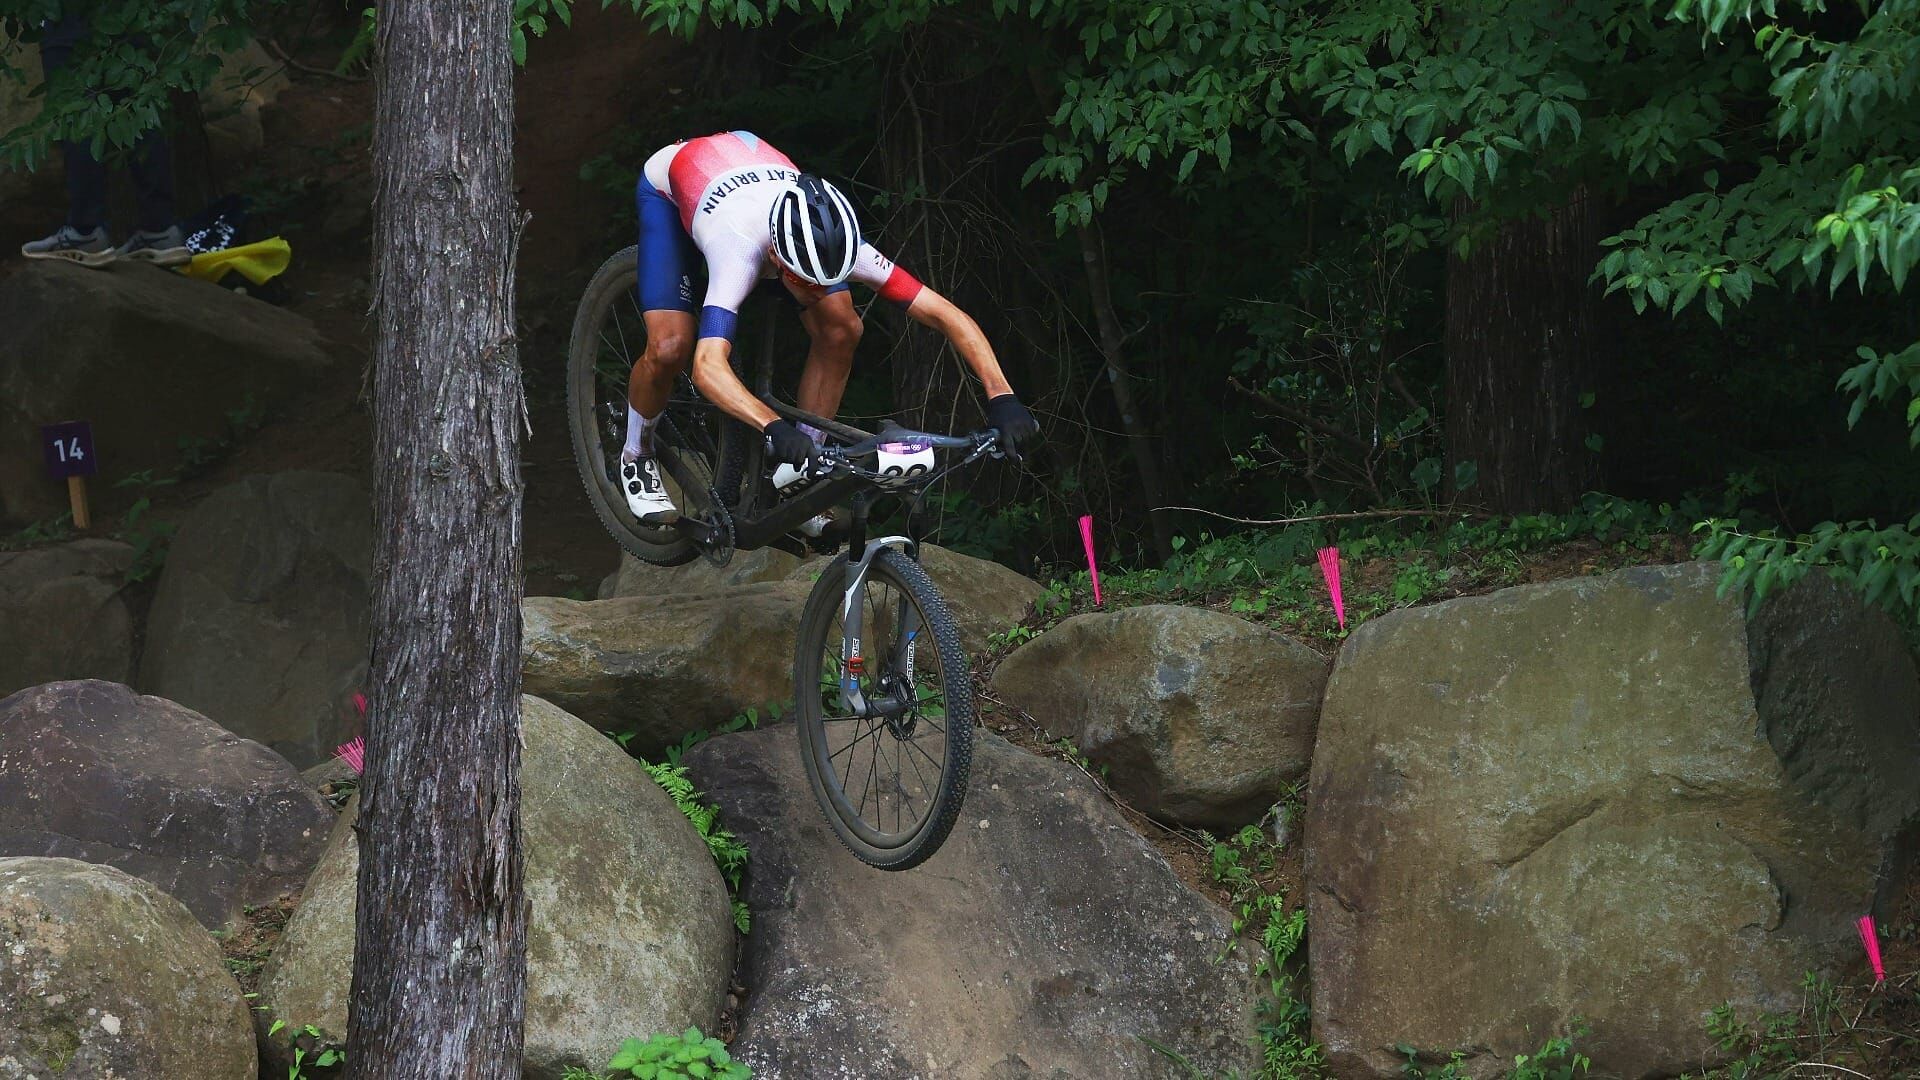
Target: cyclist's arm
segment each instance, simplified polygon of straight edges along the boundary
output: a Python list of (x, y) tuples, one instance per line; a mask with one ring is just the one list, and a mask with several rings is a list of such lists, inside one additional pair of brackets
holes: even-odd
[(990, 343), (972, 318), (932, 288), (923, 286), (907, 309), (907, 314), (917, 321), (941, 332), (952, 344), (963, 360), (981, 381), (986, 395), (989, 399), (1013, 392), (1002, 371)]
[(701, 394), (726, 413), (753, 426), (757, 431), (779, 418), (777, 414), (751, 393), (734, 372), (730, 360), (733, 344), (726, 337), (701, 337), (696, 343), (692, 361), (692, 381)]
[(903, 309), (912, 318), (941, 332), (952, 344), (963, 360), (982, 382), (985, 393), (990, 398), (1012, 393), (990, 344), (974, 320), (944, 297), (883, 256), (869, 244), (863, 243), (858, 252), (853, 278), (875, 289), (881, 298)]
[(735, 373), (730, 362), (738, 310), (755, 285), (759, 268), (758, 258), (744, 255), (708, 260), (709, 287), (699, 319), (699, 329), (692, 360), (691, 378), (700, 393), (726, 413), (761, 430), (779, 416), (748, 390)]

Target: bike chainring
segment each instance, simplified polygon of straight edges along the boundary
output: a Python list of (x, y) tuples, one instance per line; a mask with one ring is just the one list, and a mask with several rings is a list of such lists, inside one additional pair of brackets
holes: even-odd
[(705, 560), (717, 568), (727, 566), (735, 551), (735, 536), (731, 514), (720, 499), (717, 491), (709, 487), (704, 506), (695, 511), (688, 512), (688, 516), (705, 527), (708, 536), (704, 539), (696, 537), (695, 542)]

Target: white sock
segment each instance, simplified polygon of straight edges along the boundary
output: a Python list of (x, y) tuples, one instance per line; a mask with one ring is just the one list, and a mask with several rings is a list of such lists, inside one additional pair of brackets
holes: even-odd
[(659, 417), (649, 418), (643, 417), (629, 405), (627, 435), (626, 442), (622, 452), (622, 464), (631, 462), (642, 456), (645, 450), (651, 450), (650, 428)]

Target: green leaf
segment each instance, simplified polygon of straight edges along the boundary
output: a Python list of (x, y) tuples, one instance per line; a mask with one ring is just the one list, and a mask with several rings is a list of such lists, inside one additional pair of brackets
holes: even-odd
[(630, 1069), (641, 1060), (642, 1040), (635, 1038), (629, 1038), (624, 1040), (615, 1056), (608, 1063), (606, 1068), (610, 1070), (616, 1070)]
[(1478, 472), (1477, 463), (1472, 461), (1464, 461), (1456, 464), (1454, 471), (1454, 490), (1463, 492), (1471, 489), (1477, 482)]

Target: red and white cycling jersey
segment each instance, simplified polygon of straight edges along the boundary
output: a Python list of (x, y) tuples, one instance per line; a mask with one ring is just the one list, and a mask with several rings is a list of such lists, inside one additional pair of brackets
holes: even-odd
[[(681, 223), (705, 259), (709, 279), (701, 316), (701, 337), (731, 337), (734, 317), (759, 280), (779, 277), (778, 267), (770, 258), (769, 213), (781, 186), (776, 181), (797, 179), (800, 171), (784, 153), (748, 132), (735, 131), (701, 137), (664, 147), (649, 158), (642, 172), (648, 183), (677, 206)], [(858, 249), (851, 279), (873, 288), (882, 298), (903, 308), (910, 304), (923, 285), (863, 240)]]

